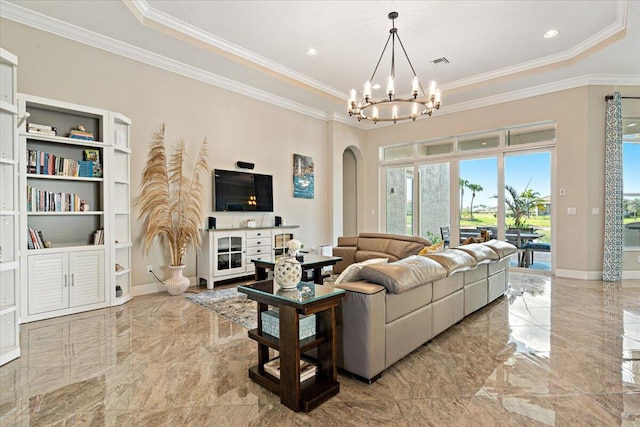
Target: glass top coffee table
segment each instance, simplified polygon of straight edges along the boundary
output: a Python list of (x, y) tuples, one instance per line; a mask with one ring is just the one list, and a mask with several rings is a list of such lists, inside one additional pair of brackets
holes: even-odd
[[(342, 289), (305, 282), (300, 282), (295, 290), (282, 290), (272, 279), (238, 287), (238, 291), (247, 294), (248, 298), (257, 301), (257, 328), (248, 332), (249, 337), (258, 342), (258, 365), (249, 369), (249, 377), (255, 382), (280, 396), (281, 403), (295, 411), (303, 410), (307, 412), (338, 393), (340, 384), (337, 380), (336, 313), (340, 299), (345, 294)], [(301, 353), (317, 348), (317, 372), (312, 377), (301, 381), (300, 362)], [(278, 308), (278, 319), (279, 337), (274, 337), (262, 331), (262, 320), (263, 312), (268, 310), (270, 305)], [(315, 335), (300, 340), (300, 316), (315, 314)], [(278, 378), (265, 370), (265, 364), (270, 362), (270, 348), (279, 352), (280, 368)]]
[[(323, 283), (322, 272), (322, 268), (328, 266), (332, 266), (343, 259), (338, 257), (309, 254), (304, 254), (304, 260), (300, 262), (301, 267), (303, 271), (313, 270), (314, 283), (321, 285)], [(255, 265), (255, 277), (256, 281), (267, 280), (267, 270), (273, 270), (278, 259), (274, 260), (253, 259), (251, 260)]]

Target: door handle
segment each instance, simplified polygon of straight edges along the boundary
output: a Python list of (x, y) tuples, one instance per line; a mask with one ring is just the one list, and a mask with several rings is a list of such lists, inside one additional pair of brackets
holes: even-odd
[(74, 275), (72, 272), (71, 277), (71, 286), (74, 286)]
[(64, 276), (64, 287), (66, 288), (68, 285), (68, 276), (66, 273)]

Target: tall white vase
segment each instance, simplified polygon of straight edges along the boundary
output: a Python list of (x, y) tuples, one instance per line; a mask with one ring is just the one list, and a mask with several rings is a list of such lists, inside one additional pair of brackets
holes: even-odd
[(169, 266), (172, 275), (169, 279), (165, 280), (165, 284), (168, 292), (172, 295), (181, 295), (188, 289), (190, 282), (188, 278), (183, 276), (183, 270), (185, 267), (185, 265), (178, 266)]

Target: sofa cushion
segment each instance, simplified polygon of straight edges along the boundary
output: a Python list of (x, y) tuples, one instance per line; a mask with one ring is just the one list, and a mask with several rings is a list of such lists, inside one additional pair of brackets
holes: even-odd
[(450, 276), (457, 272), (469, 270), (474, 268), (477, 266), (477, 262), (474, 257), (463, 251), (456, 249), (448, 249), (442, 252), (424, 255), (423, 257), (434, 260), (441, 264), (447, 271), (447, 275)]
[(498, 254), (488, 246), (479, 243), (475, 243), (457, 247), (456, 249), (463, 251), (467, 253), (475, 258), (478, 264), (485, 264), (494, 261), (498, 261), (500, 258)]
[(361, 262), (352, 264), (347, 267), (338, 277), (333, 284), (339, 284), (343, 282), (353, 282), (358, 281), (362, 279), (361, 272), (364, 266), (372, 264), (385, 264), (388, 262), (388, 258), (374, 258)]
[(433, 282), (432, 297), (432, 301), (437, 301), (462, 289), (464, 284), (463, 281), (463, 274), (458, 274), (456, 275), (450, 276)]
[(502, 259), (512, 254), (517, 252), (517, 247), (507, 242), (502, 241), (493, 239), (489, 241), (481, 244), (486, 245), (497, 253), (500, 259)]
[(404, 292), (426, 283), (430, 283), (446, 276), (447, 270), (439, 263), (422, 256), (413, 255), (399, 261), (386, 264), (370, 265), (364, 267), (361, 274), (363, 278), (371, 282), (385, 286), (388, 292), (396, 294)]
[(354, 258), (356, 262), (363, 262), (372, 259), (387, 258), (391, 263), (400, 259), (388, 253), (382, 252), (371, 251), (363, 250), (356, 250)]
[(389, 323), (421, 308), (430, 305), (432, 300), (432, 283), (428, 283), (414, 288), (410, 290), (399, 294), (395, 294), (387, 292), (385, 295), (386, 319), (385, 318), (386, 323)]
[(417, 254), (423, 247), (431, 245), (431, 241), (420, 236), (408, 236), (380, 233), (360, 233), (358, 239), (358, 252), (363, 251), (367, 251), (389, 255), (390, 261), (395, 257), (398, 259), (403, 259), (411, 255)]

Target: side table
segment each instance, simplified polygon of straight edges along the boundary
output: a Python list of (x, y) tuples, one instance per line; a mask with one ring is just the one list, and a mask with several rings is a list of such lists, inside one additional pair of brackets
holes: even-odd
[[(340, 384), (337, 380), (336, 345), (335, 333), (336, 321), (335, 311), (345, 290), (301, 281), (298, 287), (306, 286), (305, 292), (282, 290), (271, 280), (266, 280), (238, 287), (238, 291), (247, 294), (248, 298), (257, 301), (257, 328), (249, 331), (248, 336), (258, 342), (258, 365), (249, 368), (249, 376), (252, 380), (280, 396), (281, 403), (295, 411), (303, 410), (307, 412), (338, 393)], [(315, 376), (301, 383), (300, 379), (300, 354), (317, 347), (317, 372)], [(278, 307), (279, 315), (279, 339), (262, 332), (262, 312), (268, 310), (269, 305)], [(299, 340), (299, 321), (300, 315), (316, 314), (316, 334), (303, 340)], [(280, 380), (265, 371), (264, 364), (269, 362), (269, 348), (278, 350), (280, 359)]]

